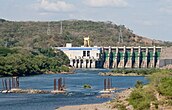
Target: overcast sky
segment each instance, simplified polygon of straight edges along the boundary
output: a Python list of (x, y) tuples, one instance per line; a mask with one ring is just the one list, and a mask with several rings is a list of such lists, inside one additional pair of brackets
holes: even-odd
[(116, 24), (120, 24), (124, 25), (134, 31), (134, 33), (150, 38), (160, 40), (166, 40), (172, 41), (172, 0), (0, 0), (0, 17), (8, 20), (21, 21), (46, 21), (53, 20), (53, 21), (73, 19), (85, 20), (104, 21), (111, 21)]

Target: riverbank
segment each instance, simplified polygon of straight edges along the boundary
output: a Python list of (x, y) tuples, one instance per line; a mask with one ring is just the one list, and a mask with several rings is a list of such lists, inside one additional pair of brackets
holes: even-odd
[(48, 71), (44, 73), (46, 74), (74, 74), (76, 69), (72, 67), (67, 67), (70, 69), (67, 71), (56, 71), (58, 72)]
[(46, 74), (74, 74), (76, 69), (75, 68), (71, 68), (70, 66), (69, 71), (59, 71), (61, 72), (58, 71), (54, 72), (52, 71), (40, 72), (33, 74), (29, 74), (15, 75), (0, 75), (0, 78), (7, 77), (19, 77), (32, 76)]
[(115, 99), (114, 99), (111, 101), (103, 103), (95, 104), (86, 104), (82, 105), (66, 106), (55, 109), (58, 110), (116, 110), (122, 107), (124, 106), (122, 105), (127, 106), (125, 107), (129, 109), (127, 110), (132, 110), (132, 106), (127, 103), (129, 102), (125, 100), (129, 97), (129, 96), (133, 89), (127, 89), (123, 91), (118, 93), (112, 94), (116, 96)]
[(151, 68), (146, 68), (144, 69), (115, 69), (109, 72), (100, 72), (99, 75), (104, 76), (148, 76), (154, 73), (155, 72), (161, 71), (159, 70), (161, 69)]
[(102, 76), (149, 76), (147, 75), (140, 74), (134, 73), (128, 73), (126, 74), (120, 73), (106, 72), (100, 72), (99, 75)]
[(61, 91), (55, 90), (50, 91), (44, 90), (30, 89), (20, 89), (17, 88), (9, 90), (4, 90), (0, 91), (0, 93), (10, 93), (23, 94), (62, 94), (66, 93), (66, 90)]

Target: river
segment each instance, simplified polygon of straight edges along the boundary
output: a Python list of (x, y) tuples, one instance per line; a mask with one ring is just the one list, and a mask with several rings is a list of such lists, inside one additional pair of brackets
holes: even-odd
[[(104, 78), (112, 78), (112, 86), (118, 88), (129, 88), (134, 87), (135, 84), (137, 80), (143, 81), (145, 84), (148, 80), (144, 78), (146, 77), (138, 76), (99, 76), (98, 73), (101, 72), (105, 72), (110, 70), (100, 69), (91, 70), (85, 69), (80, 70), (76, 70), (76, 74), (67, 74), (69, 75), (61, 74), (55, 74), (45, 75), (47, 74), (33, 76), (25, 77), (20, 77), (20, 88), (25, 89), (29, 89), (52, 90), (53, 88), (53, 79), (55, 78), (57, 79), (61, 77), (65, 78), (65, 81), (67, 88), (68, 93), (63, 95), (43, 94), (13, 94), (15, 93), (7, 94), (1, 94), (0, 92), (0, 110), (53, 110), (58, 107), (68, 105), (88, 104), (91, 103), (100, 103), (105, 102), (112, 99), (106, 98), (96, 98), (96, 97), (99, 93), (99, 91), (103, 90), (103, 82)], [(85, 84), (89, 84), (93, 87), (90, 89), (84, 89), (83, 86)], [(0, 90), (2, 89), (1, 82), (0, 83)], [(3, 78), (0, 78), (0, 82), (1, 80)]]

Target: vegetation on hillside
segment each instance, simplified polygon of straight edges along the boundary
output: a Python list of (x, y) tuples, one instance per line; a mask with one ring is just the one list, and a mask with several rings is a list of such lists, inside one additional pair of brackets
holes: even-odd
[(129, 100), (128, 98), (129, 104), (131, 104), (134, 108), (136, 110), (140, 110), (157, 109), (163, 108), (166, 109), (172, 109), (172, 75), (172, 70), (160, 70), (156, 72), (155, 72), (150, 76), (149, 77), (150, 83), (148, 85), (144, 86), (138, 86), (139, 84), (142, 85), (141, 83), (137, 84), (136, 88), (133, 91), (130, 95)]
[[(91, 45), (104, 46), (115, 46), (120, 45), (135, 46), (142, 45), (140, 46), (147, 45), (145, 46), (158, 45), (171, 45), (171, 43), (169, 42), (165, 43), (161, 41), (153, 40), (134, 34), (133, 31), (127, 28), (124, 25), (120, 26), (115, 24), (111, 22), (98, 22), (79, 20), (67, 20), (63, 21), (63, 31), (64, 32), (60, 33), (60, 22), (62, 21), (42, 22), (30, 22), (32, 21), (25, 22), (21, 22), (7, 21), (3, 19), (0, 19), (0, 44), (1, 46), (10, 47), (20, 47), (29, 49), (46, 48), (52, 46), (64, 46), (66, 42), (67, 43), (69, 42), (73, 43), (74, 46), (79, 46), (83, 45), (83, 37), (86, 36), (90, 36), (91, 40)], [(122, 33), (124, 40), (124, 42), (119, 44), (118, 42), (119, 30), (121, 26)], [(48, 29), (48, 25), (49, 23), (49, 27)]]
[(167, 110), (172, 110), (172, 70), (168, 69), (159, 69), (156, 71), (154, 71), (151, 75), (147, 76), (148, 80), (149, 80), (148, 84), (144, 85), (142, 81), (137, 81), (135, 85), (135, 88), (129, 88), (123, 91), (119, 94), (117, 94), (116, 100), (112, 100), (111, 103), (112, 108), (117, 108), (120, 110), (162, 110), (160, 109)]
[(69, 62), (68, 58), (63, 52), (59, 51), (58, 51), (55, 53), (53, 49), (47, 48), (49, 49), (39, 49), (36, 51), (30, 51), (22, 49), (0, 47), (0, 76), (21, 76), (32, 75), (41, 74), (49, 72), (56, 72), (69, 71), (69, 68), (66, 66)]

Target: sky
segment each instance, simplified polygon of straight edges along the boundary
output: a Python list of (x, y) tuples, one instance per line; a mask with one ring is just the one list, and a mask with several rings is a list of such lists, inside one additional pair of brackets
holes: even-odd
[(75, 19), (82, 20), (105, 21), (110, 21), (118, 25), (124, 25), (128, 28), (132, 30), (136, 34), (153, 39), (167, 41), (172, 41), (172, 0), (0, 0), (0, 18), (15, 21), (52, 21), (67, 20), (71, 20)]

